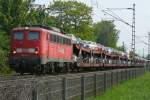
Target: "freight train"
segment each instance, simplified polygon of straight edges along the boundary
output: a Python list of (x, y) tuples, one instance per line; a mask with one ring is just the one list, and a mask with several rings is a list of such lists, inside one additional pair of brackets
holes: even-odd
[(56, 73), (72, 71), (87, 70), (91, 70), (96, 69), (98, 70), (104, 68), (117, 68), (136, 67), (140, 67), (144, 66), (145, 60), (137, 56), (133, 59), (130, 59), (129, 55), (127, 53), (119, 51), (109, 47), (106, 47), (98, 43), (97, 43), (90, 41), (82, 40), (78, 38), (71, 34), (66, 34), (58, 29), (54, 27), (50, 27), (39, 25), (32, 25), (34, 26), (18, 27), (13, 29), (11, 35), (11, 50), (9, 60), (10, 67), (16, 71), (18, 73), (22, 73), (20, 74), (27, 73)]

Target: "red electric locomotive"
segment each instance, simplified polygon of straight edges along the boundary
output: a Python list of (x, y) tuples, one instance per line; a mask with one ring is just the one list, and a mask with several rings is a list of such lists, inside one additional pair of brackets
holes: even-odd
[[(18, 72), (23, 74), (24, 73), (35, 73), (33, 72), (47, 73), (55, 71), (58, 72), (63, 70), (63, 71), (67, 70), (67, 67), (68, 66), (72, 63), (72, 57), (73, 53), (72, 46), (72, 42), (71, 38), (65, 35), (58, 30), (52, 28), (41, 26), (33, 26), (31, 27), (24, 27), (14, 28), (12, 31), (11, 45), (10, 64), (11, 68), (12, 68)], [(65, 66), (66, 66), (66, 67), (62, 67)]]

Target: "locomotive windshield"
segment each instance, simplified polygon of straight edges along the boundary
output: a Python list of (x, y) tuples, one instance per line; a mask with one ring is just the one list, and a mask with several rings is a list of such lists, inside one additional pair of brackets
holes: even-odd
[(14, 39), (17, 40), (23, 40), (24, 36), (24, 33), (22, 32), (15, 32), (14, 35)]
[(38, 40), (39, 38), (39, 32), (29, 32), (29, 36), (28, 39), (31, 40)]

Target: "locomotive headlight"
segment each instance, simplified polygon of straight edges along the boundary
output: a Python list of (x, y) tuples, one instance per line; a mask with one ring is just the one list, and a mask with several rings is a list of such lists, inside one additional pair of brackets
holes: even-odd
[(38, 54), (38, 48), (35, 48), (35, 54)]
[(15, 47), (12, 51), (13, 55), (14, 54), (18, 53), (16, 51), (16, 49)]
[(35, 51), (35, 54), (38, 54), (38, 51)]
[(29, 48), (28, 51), (29, 53), (33, 53), (38, 54), (38, 48)]
[(16, 54), (16, 51), (14, 49), (13, 54)]

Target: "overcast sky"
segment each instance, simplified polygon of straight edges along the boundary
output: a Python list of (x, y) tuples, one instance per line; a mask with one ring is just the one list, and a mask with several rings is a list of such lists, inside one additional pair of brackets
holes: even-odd
[[(111, 17), (107, 15), (104, 15), (101, 11), (102, 9), (111, 8), (129, 8), (133, 7), (133, 3), (137, 4), (136, 5), (136, 52), (141, 54), (140, 55), (144, 54), (143, 53), (143, 47), (145, 51), (145, 56), (147, 53), (147, 45), (146, 45), (140, 42), (143, 41), (145, 41), (147, 44), (148, 38), (144, 36), (147, 36), (149, 31), (150, 31), (150, 10), (149, 12), (150, 6), (150, 0), (76, 0), (79, 1), (84, 2), (90, 6), (94, 7), (93, 8), (93, 18), (94, 22), (100, 21), (103, 19), (110, 19)], [(117, 21), (115, 21), (116, 28), (120, 30), (119, 41), (118, 40), (118, 45), (121, 45), (123, 41), (129, 50), (130, 50), (131, 41), (132, 37), (131, 27), (128, 26), (121, 22)], [(114, 11), (115, 13), (127, 22), (131, 24), (132, 22), (132, 10), (120, 10), (118, 11)], [(36, 0), (36, 3), (41, 4), (48, 4), (53, 0)]]

